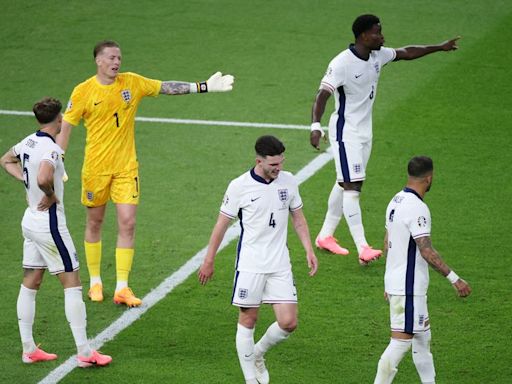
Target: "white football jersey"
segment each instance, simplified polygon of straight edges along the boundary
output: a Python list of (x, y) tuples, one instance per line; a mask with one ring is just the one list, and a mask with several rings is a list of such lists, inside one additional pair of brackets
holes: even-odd
[[(50, 231), (50, 220), (52, 223), (52, 228), (56, 223), (58, 227), (66, 227), (63, 202), (63, 183), (62, 179), (64, 172), (64, 165), (62, 159), (63, 150), (50, 135), (41, 131), (30, 135), (17, 144), (12, 149), (13, 153), (20, 159), (22, 166), (27, 195), (28, 207), (25, 212), (21, 225), (35, 232), (46, 232)], [(39, 188), (37, 180), (40, 165), (42, 161), (47, 161), (55, 168), (54, 175), (54, 190), (59, 203), (55, 206), (46, 211), (39, 211), (37, 207), (45, 193)]]
[(328, 89), (335, 97), (335, 109), (330, 118), (329, 125), (329, 137), (331, 141), (356, 142), (367, 142), (372, 140), (372, 108), (377, 92), (377, 85), (382, 67), (389, 62), (395, 59), (396, 53), (394, 49), (383, 47), (379, 50), (371, 51), (368, 61), (361, 59), (352, 45), (332, 59), (322, 80), (320, 87)]
[(286, 270), (291, 268), (287, 243), (287, 233), (289, 212), (302, 208), (302, 201), (299, 194), (298, 185), (293, 175), (289, 172), (281, 171), (276, 179), (268, 183), (254, 172), (254, 168), (232, 181), (228, 186), (220, 212), (231, 219), (238, 217), (240, 221), (241, 232), (237, 249), (236, 270), (257, 273), (272, 273)]
[(394, 196), (386, 209), (386, 227), (388, 235), (388, 250), (385, 275), (385, 290), (388, 294), (397, 295), (426, 295), (429, 283), (429, 270), (427, 261), (422, 257), (414, 239), (431, 235), (431, 218), (429, 209), (418, 194), (412, 189), (406, 188)]

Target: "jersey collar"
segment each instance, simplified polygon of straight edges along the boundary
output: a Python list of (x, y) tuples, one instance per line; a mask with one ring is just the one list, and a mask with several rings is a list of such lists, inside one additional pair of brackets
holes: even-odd
[(351, 43), (353, 44), (350, 44), (348, 49), (358, 58), (361, 60), (366, 61), (370, 60), (368, 59), (362, 58), (358, 53), (355, 48), (355, 44)]
[(418, 197), (421, 201), (423, 201), (422, 197), (414, 190), (410, 188), (406, 187), (402, 190), (405, 192), (412, 193)]
[(254, 167), (250, 170), (250, 174), (252, 178), (256, 181), (264, 184), (268, 184), (272, 183), (275, 179), (271, 180), (268, 182), (263, 178), (255, 173)]
[(39, 130), (36, 132), (36, 136), (41, 137), (46, 137), (50, 138), (55, 144), (55, 139), (49, 134), (45, 132)]

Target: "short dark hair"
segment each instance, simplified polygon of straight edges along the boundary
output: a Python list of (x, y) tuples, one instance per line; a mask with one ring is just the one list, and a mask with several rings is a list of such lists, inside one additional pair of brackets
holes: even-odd
[(431, 158), (427, 156), (415, 156), (409, 161), (408, 166), (408, 175), (412, 177), (423, 177), (427, 175), (433, 171), (433, 162)]
[(115, 47), (120, 48), (120, 45), (116, 42), (112, 40), (105, 40), (98, 42), (95, 46), (93, 52), (94, 58), (96, 58), (98, 54), (102, 52), (104, 48), (111, 47)]
[(33, 108), (33, 112), (38, 122), (42, 124), (46, 124), (52, 122), (58, 116), (62, 109), (62, 105), (59, 100), (51, 97), (45, 97), (39, 101), (34, 104)]
[(353, 23), (352, 28), (355, 38), (358, 38), (362, 33), (367, 31), (371, 29), (375, 25), (380, 23), (380, 19), (376, 16), (371, 14), (365, 14), (357, 17)]
[(270, 135), (266, 135), (258, 138), (255, 144), (255, 148), (256, 154), (262, 157), (279, 155), (285, 152), (285, 147), (283, 143), (278, 139), (274, 136)]

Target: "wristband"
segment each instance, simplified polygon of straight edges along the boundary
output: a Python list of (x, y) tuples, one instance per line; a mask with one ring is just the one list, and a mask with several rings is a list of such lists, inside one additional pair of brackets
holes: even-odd
[(445, 277), (451, 282), (449, 283), (453, 284), (459, 280), (459, 276), (453, 271), (449, 271), (451, 272)]
[(206, 80), (202, 82), (200, 82), (190, 83), (190, 93), (204, 93), (208, 92), (208, 88)]
[(321, 133), (321, 137), (324, 137), (325, 134), (324, 131), (321, 126), (320, 122), (313, 122), (311, 125), (311, 132), (316, 131), (322, 132)]

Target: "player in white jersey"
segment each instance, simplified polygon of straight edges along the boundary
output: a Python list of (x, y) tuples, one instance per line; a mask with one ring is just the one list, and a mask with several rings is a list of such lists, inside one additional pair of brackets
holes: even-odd
[(437, 45), (419, 46), (409, 46), (396, 49), (383, 47), (384, 39), (379, 18), (373, 15), (361, 15), (354, 21), (352, 28), (355, 38), (355, 43), (332, 59), (322, 80), (312, 110), (312, 119), (310, 143), (319, 150), (320, 137), (324, 135), (320, 122), (330, 95), (335, 97), (335, 108), (329, 120), (329, 139), (335, 162), (337, 178), (329, 197), (327, 213), (322, 227), (316, 239), (316, 246), (336, 254), (346, 255), (350, 252), (338, 244), (334, 234), (340, 220), (344, 216), (357, 249), (360, 263), (364, 265), (380, 256), (382, 252), (369, 246), (365, 236), (359, 199), (372, 147), (372, 108), (376, 97), (378, 80), (382, 69), (388, 62), (402, 60), (412, 60), (437, 51), (449, 51), (457, 49), (456, 38)]
[[(272, 136), (261, 136), (256, 143), (256, 164), (254, 168), (235, 179), (228, 186), (220, 211), (217, 222), (213, 230), (205, 259), (198, 273), (200, 282), (204, 285), (212, 277), (214, 270), (214, 259), (227, 229), (233, 219), (239, 217), (241, 230), (237, 251), (232, 304), (240, 307), (236, 338), (236, 346), (240, 363), (246, 383), (260, 384), (269, 383), (269, 374), (264, 363), (264, 355), (271, 347), (284, 340), (297, 328), (297, 295), (292, 274), (289, 253), (286, 242), (289, 215), (305, 250), (311, 277), (317, 272), (317, 259), (312, 248), (307, 222), (302, 211), (302, 202), (296, 181), (291, 173), (282, 171), (285, 147), (278, 139)], [(259, 306), (263, 303), (272, 304), (277, 321), (270, 325), (263, 337), (254, 345), (254, 330), (258, 316)]]
[(385, 296), (390, 304), (391, 341), (379, 360), (375, 384), (388, 384), (392, 382), (397, 372), (399, 363), (412, 346), (413, 360), (422, 383), (435, 383), (435, 372), (433, 358), (430, 349), (430, 322), (427, 306), (427, 292), (429, 281), (428, 264), (450, 281), (460, 297), (467, 297), (471, 292), (470, 286), (456, 275), (444, 262), (432, 245), (430, 237), (431, 227), (430, 211), (423, 201), (425, 194), (430, 190), (433, 176), (433, 162), (429, 157), (419, 156), (411, 159), (408, 164), (408, 180), (406, 188), (395, 195), (387, 207), (386, 220), (385, 253), (387, 254), (385, 278)]
[(22, 229), (24, 238), (23, 255), (24, 275), (17, 302), (18, 322), (23, 349), (22, 358), (23, 363), (32, 363), (57, 359), (57, 355), (43, 351), (35, 343), (32, 330), (34, 321), (36, 295), (41, 285), (45, 269), (58, 277), (64, 289), (65, 313), (71, 329), (77, 349), (77, 364), (81, 367), (110, 364), (112, 358), (91, 349), (86, 335), (86, 311), (82, 296), (82, 289), (78, 271), (79, 265), (74, 245), (66, 225), (63, 202), (63, 183), (64, 167), (62, 159), (63, 150), (55, 142), (55, 137), (60, 131), (62, 118), (60, 101), (52, 98), (45, 98), (34, 105), (33, 110), (41, 128), (35, 133), (28, 136), (5, 153), (0, 160), (0, 165), (11, 175), (24, 183), (27, 195), (28, 207), (25, 212), (22, 222)]

